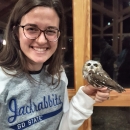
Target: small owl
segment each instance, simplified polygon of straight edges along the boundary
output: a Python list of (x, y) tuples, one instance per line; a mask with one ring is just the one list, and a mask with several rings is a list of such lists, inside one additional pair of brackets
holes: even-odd
[(98, 61), (90, 60), (88, 61), (84, 64), (82, 72), (83, 74), (84, 79), (85, 79), (93, 86), (97, 88), (108, 87), (108, 89), (118, 91), (116, 92), (120, 93), (124, 91), (126, 90), (112, 79), (110, 77), (103, 69), (101, 65)]

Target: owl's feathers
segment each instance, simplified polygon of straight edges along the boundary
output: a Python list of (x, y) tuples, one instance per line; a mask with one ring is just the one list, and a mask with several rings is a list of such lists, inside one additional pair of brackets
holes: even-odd
[(82, 72), (83, 74), (84, 79), (86, 79), (92, 86), (100, 88), (107, 87), (109, 88), (107, 89), (114, 90), (120, 93), (126, 90), (120, 85), (112, 79), (110, 77), (103, 69), (101, 65), (98, 61), (90, 60), (88, 61), (84, 64)]

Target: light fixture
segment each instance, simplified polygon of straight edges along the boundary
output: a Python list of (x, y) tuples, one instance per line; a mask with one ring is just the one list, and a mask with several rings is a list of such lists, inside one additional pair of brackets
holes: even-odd
[(3, 45), (6, 45), (6, 40), (4, 39), (3, 41)]
[(109, 25), (112, 23), (108, 22), (108, 26)]

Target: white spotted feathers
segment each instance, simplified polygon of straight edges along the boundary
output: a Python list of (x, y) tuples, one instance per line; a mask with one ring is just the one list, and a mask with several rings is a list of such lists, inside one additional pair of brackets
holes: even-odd
[(113, 90), (114, 90), (120, 93), (126, 90), (120, 85), (112, 79), (110, 77), (102, 68), (101, 64), (98, 61), (90, 60), (88, 61), (84, 64), (82, 72), (84, 79), (85, 79), (93, 86), (97, 88), (109, 87), (108, 88), (108, 89)]

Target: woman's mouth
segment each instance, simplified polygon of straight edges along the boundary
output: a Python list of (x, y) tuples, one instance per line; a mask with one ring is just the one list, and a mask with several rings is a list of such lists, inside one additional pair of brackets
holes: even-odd
[(37, 47), (30, 47), (39, 53), (43, 53), (50, 48), (47, 47), (43, 48)]

